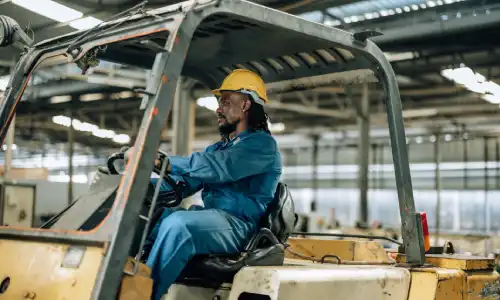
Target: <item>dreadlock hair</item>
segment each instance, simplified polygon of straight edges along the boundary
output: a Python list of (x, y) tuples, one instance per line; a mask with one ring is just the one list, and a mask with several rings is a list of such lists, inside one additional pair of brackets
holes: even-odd
[(255, 102), (249, 97), (252, 103), (252, 104), (248, 112), (248, 125), (249, 129), (251, 132), (260, 131), (264, 131), (268, 133), (269, 134), (271, 134), (268, 125), (269, 116), (265, 113), (264, 108), (263, 106), (258, 104)]

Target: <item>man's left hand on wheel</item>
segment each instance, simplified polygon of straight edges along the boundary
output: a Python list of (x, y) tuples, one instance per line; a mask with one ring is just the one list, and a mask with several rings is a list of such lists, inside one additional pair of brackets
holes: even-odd
[[(134, 152), (134, 147), (130, 147), (124, 154), (124, 158), (126, 163), (130, 160), (131, 156)], [(154, 162), (154, 166), (158, 168), (161, 168), (161, 160), (157, 158), (155, 158)], [(169, 164), (167, 166), (166, 173), (168, 173), (171, 171), (171, 167), (169, 162), (168, 160), (168, 156), (165, 156), (165, 163)]]

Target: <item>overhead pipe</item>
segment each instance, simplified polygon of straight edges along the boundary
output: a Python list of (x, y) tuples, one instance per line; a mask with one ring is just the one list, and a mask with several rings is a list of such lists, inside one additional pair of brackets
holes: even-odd
[(415, 39), (437, 36), (440, 36), (453, 33), (460, 33), (465, 31), (498, 25), (498, 20), (500, 20), (500, 11), (491, 11), (490, 14), (484, 14), (479, 17), (475, 16), (465, 17), (443, 21), (436, 21), (418, 24), (411, 24), (411, 29), (406, 26), (386, 29), (383, 31), (384, 35), (372, 38), (373, 42), (381, 46), (395, 41), (402, 42)]
[[(23, 100), (48, 98), (56, 96), (87, 93), (100, 92), (107, 89), (112, 89), (113, 87), (105, 85), (95, 83), (91, 83), (80, 81), (71, 81), (67, 85), (65, 81), (60, 81), (53, 84), (45, 84), (30, 86), (28, 86), (23, 96)], [(118, 89), (126, 90), (122, 88)]]

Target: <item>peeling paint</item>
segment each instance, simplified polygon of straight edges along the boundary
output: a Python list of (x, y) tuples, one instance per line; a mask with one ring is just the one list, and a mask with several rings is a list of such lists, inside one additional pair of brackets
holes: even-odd
[(500, 281), (494, 281), (496, 282), (486, 283), (485, 285), (481, 290), (479, 294), (479, 296), (485, 299), (490, 300), (499, 300), (500, 298)]

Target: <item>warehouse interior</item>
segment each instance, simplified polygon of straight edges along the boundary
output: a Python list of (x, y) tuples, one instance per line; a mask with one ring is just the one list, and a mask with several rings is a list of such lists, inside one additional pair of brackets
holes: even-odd
[[(500, 223), (495, 216), (500, 213), (500, 205), (495, 204), (500, 183), (498, 110), (500, 101), (500, 88), (497, 84), (500, 73), (497, 63), (500, 49), (495, 38), (499, 21), (496, 1), (404, 1), (334, 1), (337, 5), (331, 6), (331, 1), (315, 1), (311, 4), (291, 3), (284, 1), (262, 1), (263, 5), (289, 12), (310, 20), (354, 32), (366, 29), (378, 30), (385, 35), (373, 39), (387, 55), (396, 74), (403, 104), (407, 141), (417, 208), (429, 214), (429, 226), (432, 231), (436, 223), (435, 212), (438, 196), (441, 203), (441, 231), (491, 234), (500, 229)], [(387, 227), (399, 228), (399, 220), (391, 153), (381, 91), (368, 88), (365, 101), (361, 85), (349, 98), (343, 90), (326, 87), (283, 95), (274, 95), (267, 110), (284, 159), (283, 181), (291, 186), (300, 213), (328, 220), (331, 208), (335, 210), (335, 217), (344, 226), (354, 226), (358, 220), (370, 225), (377, 220)], [(130, 87), (143, 85), (147, 75), (144, 71), (126, 69), (111, 64), (98, 66), (88, 78), (77, 78), (75, 70), (44, 70), (35, 75), (16, 115), (10, 165), (18, 181), (35, 180), (37, 185), (34, 224), (40, 224), (42, 218), (55, 214), (85, 191), (97, 166), (102, 165), (110, 154), (134, 140), (143, 113), (138, 109), (141, 99)], [(15, 19), (24, 28), (29, 25), (37, 42), (73, 31), (87, 28), (115, 13), (130, 7), (133, 1), (88, 1), (80, 8), (77, 1), (60, 1), (64, 5), (84, 14), (79, 20), (68, 23), (54, 20), (26, 8), (27, 1), (2, 1), (2, 13)], [(194, 136), (190, 145), (192, 151), (199, 151), (218, 139), (214, 113), (214, 102), (207, 91), (199, 89), (184, 95), (194, 104), (184, 116), (194, 119)], [(5, 87), (20, 50), (12, 47), (1, 51), (1, 82)], [(369, 101), (369, 142), (360, 143), (363, 127), (352, 102)], [(106, 131), (96, 133), (67, 126), (71, 117), (116, 133), (111, 139)], [(359, 185), (359, 165), (367, 162), (368, 186), (361, 192)], [(161, 145), (167, 150), (171, 149), (172, 127), (170, 122)], [(360, 220), (360, 203), (366, 203), (369, 212), (368, 219)], [(483, 95), (489, 84), (495, 85), (497, 94)], [(5, 165), (7, 143), (0, 155), (1, 163)], [(164, 1), (148, 1), (151, 7), (165, 5)], [(17, 176), (16, 169), (27, 169)], [(332, 198), (327, 196), (331, 190), (336, 196)], [(311, 202), (317, 202), (315, 209), (311, 209)]]
[[(426, 213), (432, 245), (441, 245), (450, 240), (461, 254), (495, 257), (500, 251), (500, 128), (498, 115), (500, 108), (500, 0), (254, 0), (261, 5), (351, 33), (372, 30), (383, 33), (370, 38), (384, 53), (394, 71), (401, 98), (408, 156), (416, 211)], [(141, 92), (150, 78), (149, 70), (124, 65), (110, 61), (91, 68), (84, 76), (75, 64), (40, 67), (33, 73), (0, 151), (2, 184), (21, 187), (13, 193), (19, 200), (3, 197), (0, 224), (37, 228), (87, 192), (98, 167), (105, 165), (108, 157), (125, 146), (133, 146), (144, 115)], [(283, 170), (280, 180), (290, 188), (299, 220), (297, 232), (350, 232), (356, 229), (374, 232), (402, 241), (400, 212), (386, 106), (386, 93), (379, 84), (368, 82), (344, 88), (333, 85), (288, 92), (268, 92), (269, 102), (265, 108), (270, 118), (270, 128), (283, 159)], [(0, 14), (13, 18), (36, 43), (80, 30), (88, 30), (110, 17), (142, 3), (136, 0), (0, 0)], [(187, 155), (204, 149), (220, 139), (216, 119), (217, 100), (206, 87), (192, 79), (183, 77), (177, 86), (174, 103), (161, 134), (160, 148), (172, 155)], [(299, 53), (288, 61), (271, 60), (266, 63), (276, 69), (300, 60), (312, 66), (328, 63), (328, 59), (349, 61), (353, 54), (348, 51), (326, 52), (313, 56)], [(0, 103), (22, 50), (12, 45), (0, 50)], [(180, 2), (172, 0), (148, 0), (142, 9), (153, 9)], [(213, 30), (224, 31), (222, 21), (213, 20)], [(201, 192), (189, 198), (190, 203), (202, 203)], [(394, 243), (384, 241), (386, 247), (395, 247)]]

